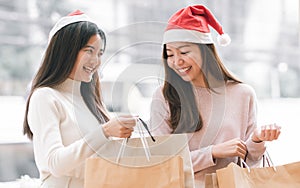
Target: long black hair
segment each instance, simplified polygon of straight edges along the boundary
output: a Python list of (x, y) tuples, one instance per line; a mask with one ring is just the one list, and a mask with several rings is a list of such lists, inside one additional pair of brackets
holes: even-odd
[[(70, 74), (75, 64), (78, 53), (88, 42), (93, 35), (99, 34), (103, 42), (103, 49), (105, 49), (106, 43), (106, 38), (104, 32), (100, 29), (93, 22), (81, 21), (67, 25), (58, 31), (51, 39), (46, 50), (42, 63), (37, 72), (33, 80), (26, 104), (26, 109), (23, 124), (23, 132), (29, 139), (33, 139), (33, 134), (30, 129), (28, 122), (28, 112), (30, 100), (32, 94), (36, 88), (45, 87), (50, 87), (52, 88), (64, 82)], [(100, 82), (98, 72), (96, 71), (93, 76), (92, 81), (88, 83), (82, 82), (80, 90), (84, 100), (89, 109), (99, 122), (99, 123), (103, 123), (109, 120), (107, 113), (102, 103), (101, 97)]]
[[(189, 133), (199, 131), (203, 126), (203, 121), (200, 113), (198, 109), (192, 84), (189, 82), (185, 81), (172, 69), (168, 66), (167, 61), (168, 55), (167, 57), (166, 45), (164, 45), (163, 50), (163, 60), (165, 71), (165, 79), (163, 87), (163, 93), (164, 97), (168, 103), (170, 111), (170, 116), (169, 120), (170, 126), (174, 133)], [(204, 76), (205, 85), (210, 91), (214, 92), (214, 88), (218, 85), (223, 84), (229, 80), (239, 83), (242, 82), (231, 73), (229, 71), (222, 62), (217, 53), (214, 44), (197, 44), (200, 49), (202, 59), (202, 63), (201, 70)], [(212, 79), (215, 82), (211, 82)]]

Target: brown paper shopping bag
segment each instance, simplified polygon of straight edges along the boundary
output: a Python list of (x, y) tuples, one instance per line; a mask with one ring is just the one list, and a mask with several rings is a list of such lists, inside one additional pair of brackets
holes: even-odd
[[(123, 155), (117, 163), (117, 156), (122, 146), (123, 140), (112, 140), (106, 144), (97, 152), (100, 157), (91, 158), (86, 161), (85, 182), (84, 188), (96, 188), (103, 187), (107, 188), (110, 186), (105, 183), (105, 187), (99, 180), (99, 176), (106, 181), (107, 180), (112, 181), (113, 183), (117, 182), (116, 178), (118, 179), (118, 187), (126, 187), (123, 183), (129, 182), (128, 176), (133, 176), (134, 173), (137, 177), (141, 173), (145, 173), (141, 171), (147, 171), (152, 168), (156, 168), (156, 172), (153, 171), (148, 178), (153, 181), (164, 187), (163, 183), (158, 178), (171, 182), (180, 175), (180, 160), (182, 161), (183, 179), (185, 188), (195, 188), (194, 181), (194, 177), (188, 144), (188, 137), (184, 134), (171, 134), (173, 135), (161, 136), (155, 136), (155, 142), (152, 142), (151, 137), (146, 137), (149, 148), (151, 154), (150, 161), (147, 161), (143, 144), (140, 138), (130, 138), (126, 144)], [(124, 172), (118, 177), (113, 176), (118, 172)], [(141, 178), (139, 178), (140, 182), (134, 183), (138, 185), (143, 182)], [(108, 167), (114, 168), (115, 170), (108, 170)], [(171, 173), (175, 170), (177, 175)], [(136, 186), (139, 187), (148, 187), (143, 184), (143, 186)], [(168, 167), (171, 163), (173, 167)], [(103, 168), (103, 164), (107, 167)], [(149, 186), (149, 187), (153, 188), (153, 185)], [(156, 188), (160, 186), (154, 186)]]
[(205, 177), (205, 188), (219, 188), (218, 184), (217, 177), (216, 173), (212, 173), (210, 174), (206, 174)]
[(273, 167), (248, 168), (243, 168), (234, 163), (230, 163), (226, 168), (220, 169), (216, 171), (217, 176), (218, 184), (220, 188), (284, 188), (300, 188), (300, 162), (295, 162), (287, 164)]
[[(85, 188), (100, 188), (98, 187), (113, 188), (127, 187), (130, 188), (173, 188), (184, 188), (183, 162), (181, 156), (175, 156), (170, 158), (166, 159), (159, 157), (151, 157), (150, 159), (155, 161), (159, 160), (163, 161), (154, 165), (144, 166), (136, 166), (120, 164), (101, 158), (92, 158), (87, 161), (87, 168), (85, 180)], [(148, 163), (152, 163), (153, 161), (149, 162), (143, 158), (136, 159), (138, 158), (125, 158), (129, 164), (132, 159), (136, 165), (138, 160), (143, 164)], [(125, 159), (122, 158), (120, 162)]]

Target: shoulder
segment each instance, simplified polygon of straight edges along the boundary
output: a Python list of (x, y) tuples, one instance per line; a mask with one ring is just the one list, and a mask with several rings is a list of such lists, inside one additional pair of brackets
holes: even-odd
[(240, 94), (238, 95), (252, 96), (256, 96), (255, 91), (253, 87), (245, 83), (239, 83), (229, 82), (227, 85), (227, 89), (232, 92), (235, 93)]
[(40, 105), (38, 104), (42, 102), (44, 105), (47, 104), (56, 105), (58, 101), (61, 101), (62, 97), (59, 96), (61, 96), (59, 91), (53, 88), (47, 87), (42, 87), (34, 90), (30, 98), (30, 103), (31, 105), (35, 104)]
[(40, 87), (42, 88), (38, 88), (33, 91), (31, 98), (31, 100), (36, 99), (48, 99), (54, 96), (57, 91), (55, 89), (48, 87)]
[(163, 92), (163, 85), (159, 85), (154, 91), (153, 96), (153, 98), (162, 99), (164, 99)]
[(152, 98), (151, 108), (154, 109), (152, 108), (160, 109), (164, 109), (164, 112), (168, 107), (168, 103), (165, 98), (163, 94), (163, 85), (161, 85), (157, 87), (154, 92)]

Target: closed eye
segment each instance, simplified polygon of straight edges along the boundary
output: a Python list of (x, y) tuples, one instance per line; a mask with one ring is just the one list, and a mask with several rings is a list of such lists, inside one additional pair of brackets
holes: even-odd
[(92, 53), (93, 53), (93, 50), (89, 49), (86, 49), (85, 52)]

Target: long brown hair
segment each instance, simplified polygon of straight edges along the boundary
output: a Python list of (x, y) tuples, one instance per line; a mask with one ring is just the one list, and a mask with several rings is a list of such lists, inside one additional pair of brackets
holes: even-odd
[[(163, 94), (165, 98), (168, 103), (170, 111), (170, 116), (169, 121), (170, 125), (173, 130), (173, 133), (189, 133), (199, 131), (203, 126), (203, 121), (200, 113), (198, 109), (192, 84), (189, 82), (185, 81), (172, 69), (168, 66), (167, 61), (168, 56), (166, 50), (166, 45), (164, 45), (163, 50), (163, 59), (165, 71), (165, 79), (163, 87)], [(206, 86), (210, 91), (215, 92), (213, 88), (218, 84), (224, 84), (230, 80), (234, 82), (240, 83), (242, 82), (231, 73), (229, 71), (222, 62), (218, 55), (214, 45), (212, 44), (196, 44), (199, 46), (202, 58), (202, 65), (201, 70), (204, 76)], [(211, 82), (212, 79), (215, 82)]]
[[(96, 34), (99, 34), (103, 42), (103, 49), (105, 49), (106, 39), (104, 32), (98, 28), (96, 24), (85, 21), (70, 24), (64, 27), (53, 36), (46, 50), (42, 63), (33, 80), (26, 104), (26, 109), (23, 124), (23, 132), (29, 139), (33, 139), (33, 134), (30, 129), (28, 122), (28, 112), (30, 100), (32, 94), (36, 88), (45, 87), (50, 87), (52, 88), (64, 82), (70, 74), (75, 64), (78, 53), (88, 42), (91, 37)], [(80, 90), (84, 100), (89, 109), (99, 122), (99, 123), (103, 123), (109, 120), (109, 119), (101, 100), (100, 84), (98, 72), (95, 72), (91, 82), (87, 83), (82, 82)]]

